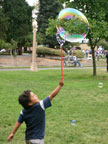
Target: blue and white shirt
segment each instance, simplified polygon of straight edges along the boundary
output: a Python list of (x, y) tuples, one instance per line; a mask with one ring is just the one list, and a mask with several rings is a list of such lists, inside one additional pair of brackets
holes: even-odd
[(24, 121), (26, 125), (25, 138), (26, 140), (37, 139), (43, 139), (45, 134), (45, 109), (51, 106), (51, 102), (49, 97), (46, 98), (38, 103), (32, 106), (31, 108), (27, 109), (23, 109), (20, 114), (18, 120), (19, 123), (22, 123)]

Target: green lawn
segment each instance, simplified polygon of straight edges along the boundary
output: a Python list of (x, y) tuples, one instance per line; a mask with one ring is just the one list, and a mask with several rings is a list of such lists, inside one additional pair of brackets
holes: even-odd
[[(76, 70), (74, 69), (72, 70), (64, 70), (64, 78), (65, 84), (63, 88), (53, 101), (52, 103), (52, 107), (46, 110), (46, 129), (45, 144), (108, 144), (108, 73), (105, 72), (105, 69), (98, 70), (98, 77), (92, 77), (92, 70), (86, 70), (80, 69)], [(39, 73), (26, 71), (6, 72), (0, 72), (0, 144), (7, 144), (7, 138), (11, 131), (13, 126), (17, 119), (22, 108), (18, 103), (17, 100), (20, 93), (27, 89), (30, 89), (39, 96), (40, 99), (42, 99), (49, 95), (52, 90), (56, 87), (59, 81), (60, 77), (60, 70), (45, 70), (37, 72)], [(23, 124), (17, 132), (14, 138), (9, 144), (24, 144), (24, 137), (25, 125)], [(98, 83), (103, 81), (103, 88), (98, 88)], [(72, 120), (76, 120), (76, 126), (73, 126), (71, 123)]]

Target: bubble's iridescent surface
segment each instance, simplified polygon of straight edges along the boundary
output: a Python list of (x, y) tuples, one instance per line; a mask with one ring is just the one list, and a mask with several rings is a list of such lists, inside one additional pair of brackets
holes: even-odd
[(89, 24), (87, 19), (82, 12), (79, 11), (75, 9), (71, 8), (66, 8), (62, 10), (61, 10), (58, 16), (58, 20), (59, 24), (57, 26), (57, 30), (61, 37), (67, 41), (72, 42), (78, 42), (84, 39), (86, 36), (89, 30)]

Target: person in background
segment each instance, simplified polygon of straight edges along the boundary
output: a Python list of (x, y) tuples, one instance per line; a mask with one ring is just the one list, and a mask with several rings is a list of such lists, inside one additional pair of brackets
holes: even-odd
[(73, 53), (74, 66), (75, 67), (76, 67), (78, 63), (79, 67), (83, 67), (82, 66), (79, 60), (78, 61), (75, 53)]
[(89, 52), (87, 48), (85, 52), (86, 58), (88, 58), (88, 54)]

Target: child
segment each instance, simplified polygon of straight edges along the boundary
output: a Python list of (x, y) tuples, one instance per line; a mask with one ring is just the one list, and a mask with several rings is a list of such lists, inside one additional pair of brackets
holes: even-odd
[(58, 93), (64, 84), (64, 80), (60, 80), (59, 84), (53, 92), (46, 98), (40, 101), (39, 99), (32, 91), (28, 90), (24, 91), (24, 93), (19, 96), (19, 103), (23, 106), (23, 110), (22, 110), (16, 123), (11, 133), (8, 138), (8, 141), (12, 141), (11, 140), (14, 136), (15, 133), (20, 126), (23, 122), (24, 121), (26, 125), (26, 130), (25, 135), (26, 144), (44, 144), (45, 126), (45, 109), (51, 106), (51, 101)]

